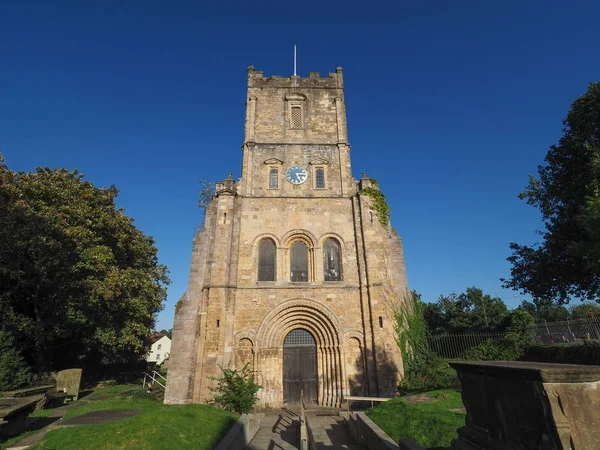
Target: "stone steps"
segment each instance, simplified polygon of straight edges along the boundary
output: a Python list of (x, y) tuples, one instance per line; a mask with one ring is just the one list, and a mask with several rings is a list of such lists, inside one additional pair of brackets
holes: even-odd
[(309, 416), (309, 422), (316, 446), (316, 450), (364, 450), (362, 446), (358, 445), (351, 437), (344, 421), (340, 416)]
[[(283, 409), (266, 415), (262, 420), (258, 431), (253, 439), (246, 448), (250, 450), (271, 450), (275, 449), (292, 450), (298, 450), (300, 426), (299, 418), (295, 410)], [(316, 450), (364, 450), (362, 446), (357, 445), (350, 435), (344, 421), (341, 417), (333, 415), (324, 415), (324, 410), (316, 409), (309, 411), (309, 425), (315, 440)]]
[(249, 450), (270, 450), (274, 449), (293, 450), (298, 450), (299, 432), (299, 421), (298, 416), (289, 411), (281, 410), (274, 413), (268, 414), (261, 420), (260, 428), (252, 440), (246, 448)]

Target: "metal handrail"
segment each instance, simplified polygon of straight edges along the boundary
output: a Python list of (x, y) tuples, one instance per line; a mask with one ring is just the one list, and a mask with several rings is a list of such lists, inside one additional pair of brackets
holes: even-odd
[(301, 409), (300, 422), (300, 450), (309, 450), (310, 444), (309, 439), (309, 435), (307, 419), (306, 414), (306, 406), (304, 400), (303, 390), (301, 388), (300, 393), (300, 405)]
[[(143, 389), (144, 388), (146, 387), (146, 379), (148, 378), (152, 379), (153, 384), (154, 383), (156, 383), (159, 385), (164, 389), (166, 389), (166, 386), (164, 385), (159, 381), (158, 381), (154, 375), (151, 375), (145, 372), (144, 373)], [(158, 375), (162, 378), (165, 379), (159, 373)], [(156, 373), (155, 371), (152, 372)]]
[(161, 378), (162, 378), (166, 383), (167, 379), (159, 373), (157, 371), (153, 370), (153, 374), (155, 374), (159, 376)]
[(306, 406), (304, 401), (303, 390), (302, 388), (300, 391), (300, 398), (301, 414), (302, 420), (304, 420), (306, 413)]

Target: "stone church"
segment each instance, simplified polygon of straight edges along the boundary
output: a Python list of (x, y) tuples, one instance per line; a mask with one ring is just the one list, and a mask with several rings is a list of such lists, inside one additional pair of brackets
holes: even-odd
[(204, 226), (194, 239), (188, 290), (177, 304), (165, 404), (202, 403), (213, 397), (210, 388), (223, 367), (240, 368), (249, 363), (263, 388), (259, 392), (259, 406), (274, 407), (298, 403), (301, 391), (306, 402), (338, 407), (346, 395), (387, 396), (395, 391), (402, 369), (400, 353), (396, 341), (394, 313), (404, 304), (408, 290), (401, 239), (391, 226), (376, 183), (365, 175), (358, 182), (352, 176), (347, 130), (342, 67), (324, 78), (314, 71), (307, 78), (267, 76), (250, 66), (248, 73), (244, 143), (242, 147), (242, 176), (237, 182), (232, 177), (216, 184), (216, 195), (206, 209)]

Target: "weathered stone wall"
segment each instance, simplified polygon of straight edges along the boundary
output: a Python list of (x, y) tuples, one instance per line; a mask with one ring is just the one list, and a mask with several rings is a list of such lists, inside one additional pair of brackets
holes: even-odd
[(192, 402), (193, 389), (196, 370), (196, 358), (200, 344), (199, 340), (202, 302), (207, 295), (203, 290), (211, 244), (211, 236), (213, 232), (216, 219), (216, 203), (212, 202), (206, 210), (204, 227), (196, 236), (193, 243), (192, 258), (188, 289), (176, 305), (171, 352), (169, 363), (169, 380), (166, 386), (165, 403), (182, 404)]
[[(248, 75), (248, 108), (253, 107), (252, 102), (256, 101), (255, 110), (255, 118), (251, 132), (250, 140), (265, 143), (308, 143), (323, 144), (327, 143), (336, 144), (338, 140), (338, 112), (336, 104), (336, 98), (343, 101), (343, 87), (342, 72), (340, 68), (334, 73), (330, 74), (329, 78), (320, 78), (318, 73), (312, 73), (310, 78), (293, 77), (287, 78), (277, 76), (265, 78), (262, 73), (249, 70)], [(303, 108), (303, 122), (301, 128), (295, 129), (288, 126), (290, 120), (289, 109), (291, 104), (298, 105)]]
[[(343, 396), (350, 393), (374, 396), (389, 395), (395, 388), (401, 368), (400, 354), (395, 340), (394, 309), (401, 307), (407, 287), (401, 241), (391, 228), (382, 226), (368, 198), (357, 192), (371, 183), (366, 177), (358, 183), (351, 175), (341, 68), (327, 78), (321, 78), (313, 72), (309, 78), (263, 77), (262, 73), (249, 69), (248, 94), (242, 176), (238, 182), (229, 179), (217, 184), (217, 195), (207, 210), (206, 225), (195, 241), (189, 288), (176, 314), (171, 361), (166, 401), (170, 403), (201, 402), (210, 399), (211, 378), (220, 374), (219, 366), (243, 367), (247, 362), (256, 370), (263, 389), (258, 393), (262, 406), (280, 406), (283, 401), (283, 339), (292, 329), (303, 328), (312, 334), (317, 344), (318, 402), (324, 405), (339, 405)], [(309, 247), (309, 281), (300, 283), (290, 281), (290, 247), (297, 238)], [(258, 281), (258, 246), (262, 238), (271, 238), (276, 245), (276, 281)], [(324, 281), (323, 244), (327, 238), (335, 238), (341, 245), (342, 281)], [(300, 185), (289, 184), (284, 177), (285, 169), (296, 165), (307, 169), (308, 179)], [(289, 105), (301, 105), (303, 122), (299, 129), (290, 128)], [(313, 170), (317, 166), (325, 169), (325, 189), (316, 189)], [(277, 189), (269, 188), (269, 170), (277, 167), (279, 174)]]

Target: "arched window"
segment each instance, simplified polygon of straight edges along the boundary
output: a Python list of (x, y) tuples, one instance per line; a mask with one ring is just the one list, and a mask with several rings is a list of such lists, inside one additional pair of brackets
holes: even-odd
[(275, 281), (276, 255), (276, 246), (272, 239), (264, 239), (259, 243), (258, 252), (259, 252), (258, 259), (258, 281)]
[(291, 271), (290, 276), (290, 281), (295, 282), (307, 282), (308, 280), (309, 258), (307, 245), (303, 241), (297, 240), (292, 245), (290, 251), (290, 267)]
[(341, 250), (339, 242), (336, 239), (328, 238), (323, 245), (323, 255), (324, 281), (342, 281), (341, 255)]

